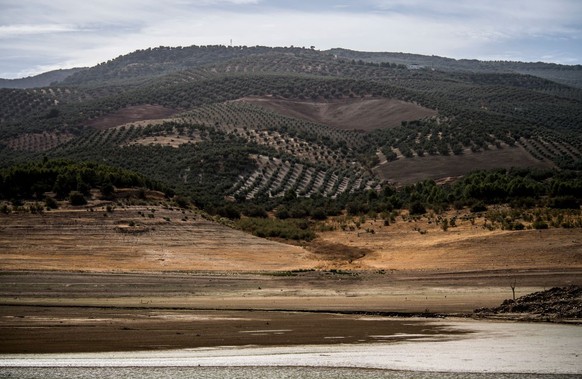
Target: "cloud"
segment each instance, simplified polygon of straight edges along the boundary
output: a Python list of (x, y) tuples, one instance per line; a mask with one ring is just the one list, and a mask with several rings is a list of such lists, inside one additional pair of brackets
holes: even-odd
[(463, 0), (373, 0), (351, 1), (347, 0), (311, 1), (271, 0), (169, 0), (165, 1), (129, 0), (103, 0), (96, 2), (79, 2), (75, 0), (29, 0), (7, 5), (0, 14), (0, 74), (13, 76), (33, 68), (86, 66), (95, 64), (138, 49), (159, 46), (226, 44), (232, 39), (235, 45), (300, 46), (315, 46), (320, 49), (338, 47), (374, 51), (396, 51), (463, 58), (489, 58), (502, 57), (525, 60), (539, 60), (552, 56), (557, 61), (582, 63), (582, 49), (580, 45), (582, 30), (577, 18), (582, 12), (582, 2), (576, 0), (530, 1), (498, 0), (478, 2)]
[(80, 31), (77, 27), (72, 25), (54, 24), (39, 25), (23, 24), (19, 24), (17, 25), (0, 25), (0, 38), (9, 38), (17, 36), (28, 35), (42, 34), (49, 33), (58, 33)]

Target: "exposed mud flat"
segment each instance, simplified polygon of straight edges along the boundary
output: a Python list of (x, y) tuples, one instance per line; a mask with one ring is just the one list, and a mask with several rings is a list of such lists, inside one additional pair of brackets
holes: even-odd
[[(198, 367), (206, 367), (205, 372), (232, 375), (228, 370), (233, 367), (249, 367), (247, 375), (258, 367), (279, 367), (271, 372), (271, 377), (288, 372), (294, 377), (301, 373), (314, 377), (320, 373), (329, 377), (334, 368), (345, 368), (356, 377), (408, 377), (404, 376), (386, 376), (390, 374), (400, 374), (389, 370), (425, 372), (428, 376), (415, 375), (411, 377), (448, 378), (469, 377), (480, 378), (517, 377), (555, 377), (551, 375), (582, 375), (582, 361), (579, 356), (579, 344), (582, 337), (582, 328), (569, 325), (557, 325), (457, 320), (405, 320), (409, 324), (424, 325), (425, 329), (440, 328), (441, 332), (436, 338), (426, 335), (420, 339), (406, 339), (397, 343), (390, 342), (352, 344), (284, 346), (276, 347), (231, 347), (141, 352), (112, 353), (0, 355), (0, 365), (5, 374), (17, 368), (26, 373), (26, 367), (31, 373), (38, 367), (48, 367), (65, 370), (72, 367), (96, 367), (114, 372), (119, 369), (169, 367), (175, 369), (188, 367), (195, 371)], [(513, 373), (523, 375), (505, 376)]]
[(244, 346), (325, 345), (341, 343), (391, 342), (414, 340), (448, 339), (464, 331), (450, 331), (447, 327), (416, 319), (404, 319), (387, 317), (324, 313), (245, 311), (206, 311), (159, 309), (122, 309), (50, 307), (4, 307), (0, 308), (0, 333), (2, 337), (0, 344), (0, 353), (59, 353), (124, 351), (141, 350), (161, 350), (231, 346)]

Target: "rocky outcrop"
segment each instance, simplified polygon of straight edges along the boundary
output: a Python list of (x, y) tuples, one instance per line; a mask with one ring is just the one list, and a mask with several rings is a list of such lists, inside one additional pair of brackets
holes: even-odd
[(483, 317), (494, 316), (516, 316), (515, 318), (546, 321), (582, 320), (582, 286), (574, 285), (564, 287), (555, 287), (548, 290), (532, 293), (521, 297), (515, 300), (505, 300), (499, 307), (493, 308), (481, 308), (474, 311), (474, 315)]

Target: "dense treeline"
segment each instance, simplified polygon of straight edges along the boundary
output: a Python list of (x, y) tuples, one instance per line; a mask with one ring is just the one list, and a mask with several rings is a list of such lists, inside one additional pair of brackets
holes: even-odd
[(413, 213), (423, 213), (428, 208), (438, 211), (453, 208), (472, 207), (476, 209), (493, 204), (508, 204), (515, 207), (541, 207), (570, 208), (579, 209), (582, 199), (582, 176), (575, 172), (543, 171), (527, 169), (517, 169), (501, 170), (481, 171), (470, 174), (453, 184), (440, 186), (433, 181), (426, 181), (396, 189), (386, 187), (380, 193), (370, 192), (346, 199), (345, 207), (351, 214), (363, 214), (370, 211), (379, 212), (389, 211), (405, 207)]
[[(196, 170), (187, 170), (193, 176), (179, 176), (178, 182), (172, 176), (176, 148), (159, 148), (167, 162), (161, 167), (158, 162), (160, 155), (147, 157), (150, 151), (137, 146), (125, 151), (135, 156), (146, 166), (159, 177), (159, 173), (167, 169), (172, 183), (183, 182), (178, 188), (180, 206), (188, 207), (191, 202), (211, 214), (236, 220), (237, 227), (261, 237), (307, 240), (314, 239), (317, 228), (326, 227), (315, 222), (339, 215), (381, 217), (388, 226), (402, 210), (407, 209), (410, 216), (421, 215), (430, 212), (438, 215), (448, 210), (468, 208), (473, 212), (483, 212), (493, 205), (502, 205), (521, 211), (513, 213), (495, 211), (486, 213), (488, 218), (506, 228), (513, 229), (526, 227), (517, 219), (521, 217), (529, 220), (534, 228), (546, 228), (549, 224), (566, 227), (577, 227), (578, 221), (549, 214), (543, 218), (539, 212), (530, 215), (522, 211), (542, 208), (559, 210), (565, 209), (573, 215), (579, 214), (582, 201), (582, 174), (574, 171), (519, 169), (481, 171), (472, 173), (449, 185), (438, 185), (433, 181), (424, 181), (400, 188), (384, 185), (378, 190), (372, 190), (342, 193), (334, 199), (318, 194), (308, 197), (300, 197), (292, 189), (279, 197), (261, 196), (250, 200), (243, 198), (229, 199), (222, 196), (234, 176), (253, 162), (247, 161), (249, 150), (231, 151), (227, 143), (222, 155), (216, 156), (216, 149), (207, 155), (197, 155), (192, 163), (200, 165)], [(151, 180), (136, 172), (104, 164), (45, 159), (41, 162), (20, 164), (0, 170), (0, 199), (15, 201), (28, 200), (45, 200), (50, 208), (46, 192), (53, 192), (58, 200), (68, 198), (72, 205), (84, 204), (92, 189), (100, 189), (100, 197), (113, 199), (115, 188), (144, 188), (165, 192), (168, 197), (174, 196), (174, 191), (159, 181)], [(112, 156), (110, 161), (119, 165), (124, 158)], [(148, 168), (139, 167), (142, 172)]]
[(223, 217), (239, 218), (241, 214), (251, 217), (266, 217), (268, 212), (273, 212), (275, 217), (282, 220), (310, 218), (316, 220), (321, 220), (331, 216), (337, 216), (344, 211), (353, 216), (359, 215), (387, 213), (401, 209), (408, 209), (411, 214), (423, 214), (429, 209), (439, 213), (449, 209), (470, 208), (475, 211), (481, 211), (494, 204), (506, 204), (515, 208), (526, 208), (545, 207), (563, 209), (579, 209), (582, 202), (582, 175), (577, 172), (523, 169), (477, 171), (450, 185), (438, 185), (433, 181), (424, 181), (416, 184), (398, 188), (384, 186), (380, 191), (372, 190), (355, 193), (345, 193), (334, 199), (318, 196), (309, 198), (299, 197), (291, 190), (282, 197), (276, 198), (261, 198), (227, 205), (229, 212), (222, 212)]
[(161, 191), (171, 195), (171, 189), (157, 181), (153, 181), (137, 173), (108, 165), (86, 162), (77, 163), (64, 160), (44, 160), (40, 162), (32, 162), (13, 166), (0, 170), (0, 199), (42, 199), (45, 192), (54, 192), (58, 198), (63, 199), (74, 191), (87, 195), (92, 188), (99, 188), (105, 194), (114, 192), (114, 187), (122, 188), (137, 187)]

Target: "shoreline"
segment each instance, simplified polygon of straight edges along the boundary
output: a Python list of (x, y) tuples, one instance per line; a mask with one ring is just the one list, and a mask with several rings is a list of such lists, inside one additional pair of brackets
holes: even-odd
[(582, 336), (582, 328), (568, 325), (549, 325), (467, 320), (431, 320), (428, 324), (448, 330), (447, 335), (441, 333), (434, 338), (410, 338), (398, 341), (386, 340), (374, 343), (320, 345), (274, 346), (249, 346), (183, 349), (175, 350), (97, 353), (0, 355), (0, 369), (45, 367), (58, 368), (90, 367), (103, 368), (175, 367), (208, 368), (233, 367), (288, 367), (296, 369), (301, 367), (320, 368), (339, 368), (393, 370), (418, 372), (473, 373), (500, 374), (505, 373), (563, 375), (580, 375), (582, 368), (576, 348)]

